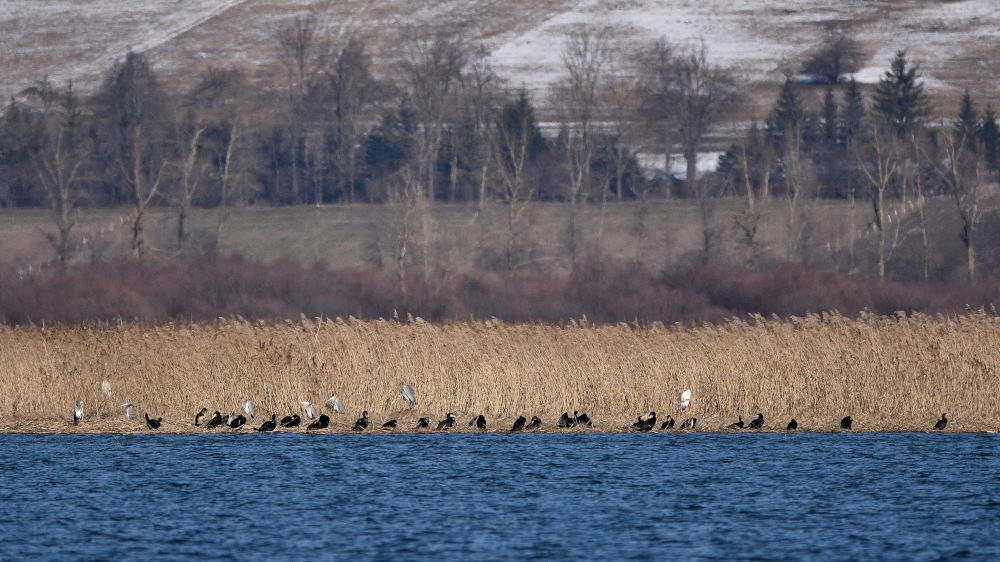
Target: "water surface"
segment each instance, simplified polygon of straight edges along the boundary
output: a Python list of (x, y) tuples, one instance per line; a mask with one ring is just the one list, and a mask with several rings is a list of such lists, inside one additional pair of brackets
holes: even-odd
[(463, 434), (415, 435), (0, 435), (0, 559), (32, 557), (87, 559), (157, 558), (280, 559), (380, 558), (407, 559), (638, 559), (886, 559), (919, 560), (1000, 558), (1000, 446), (997, 435), (972, 434)]

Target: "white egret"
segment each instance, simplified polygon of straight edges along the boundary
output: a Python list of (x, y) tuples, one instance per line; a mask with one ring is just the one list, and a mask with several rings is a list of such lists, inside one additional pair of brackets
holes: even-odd
[(242, 405), (243, 411), (252, 418), (255, 418), (255, 407), (252, 401), (248, 398), (244, 396), (239, 399)]
[(300, 402), (308, 420), (313, 420), (317, 419), (317, 415), (316, 411), (314, 407), (310, 402), (306, 401)]
[(124, 410), (124, 415), (127, 420), (132, 420), (136, 419), (136, 415), (134, 411), (134, 405), (131, 403), (123, 403), (122, 406)]
[(411, 408), (417, 405), (417, 403), (414, 389), (410, 385), (404, 384), (401, 390), (401, 394), (403, 398), (408, 404)]
[(690, 405), (692, 393), (691, 389), (686, 389), (681, 393), (680, 398), (680, 408), (682, 412), (687, 410)]

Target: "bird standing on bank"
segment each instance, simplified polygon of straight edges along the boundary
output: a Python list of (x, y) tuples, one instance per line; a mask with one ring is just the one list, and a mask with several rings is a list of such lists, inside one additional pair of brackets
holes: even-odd
[(194, 424), (196, 426), (201, 426), (205, 416), (208, 414), (209, 410), (207, 408), (203, 408), (196, 414)]
[(227, 425), (232, 429), (237, 429), (243, 426), (246, 422), (246, 417), (241, 414), (230, 419)]
[(738, 421), (730, 424), (725, 427), (725, 429), (730, 430), (737, 429), (741, 429), (745, 426), (741, 416), (738, 416)]
[(946, 413), (943, 413), (941, 419), (937, 421), (934, 427), (935, 430), (944, 430), (948, 424), (948, 420), (946, 417)]
[(757, 417), (749, 423), (749, 429), (753, 429), (757, 430), (761, 429), (764, 423), (764, 417), (762, 413), (758, 412)]
[(310, 402), (306, 401), (299, 402), (300, 403), (306, 416), (309, 420), (313, 420), (317, 419), (317, 414), (314, 406)]
[(452, 428), (456, 419), (455, 414), (450, 412), (446, 414), (446, 418), (442, 420), (436, 425), (436, 430), (447, 430)]
[(368, 414), (367, 410), (364, 410), (361, 418), (358, 419), (355, 424), (352, 428), (353, 431), (363, 431), (367, 429), (369, 425), (369, 421)]
[(84, 400), (78, 400), (75, 405), (74, 410), (74, 425), (79, 425), (84, 416)]
[(797, 420), (793, 418), (787, 425), (786, 428), (787, 431), (792, 431), (797, 430), (798, 425)]
[(335, 395), (332, 395), (326, 402), (326, 404), (334, 414), (346, 414), (346, 408), (344, 403), (342, 399)]
[(480, 414), (469, 421), (469, 426), (474, 426), (475, 428), (485, 430), (487, 427), (486, 419), (484, 415)]
[(280, 421), (280, 426), (282, 427), (289, 428), (298, 426), (301, 422), (300, 416), (296, 414), (292, 414), (284, 417)]
[(417, 424), (415, 429), (422, 429), (429, 428), (432, 419), (425, 417), (420, 417)]
[(401, 390), (401, 394), (404, 400), (411, 408), (417, 405), (416, 397), (414, 389), (408, 384), (403, 384)]
[(273, 431), (277, 425), (275, 420), (276, 418), (276, 414), (272, 414), (271, 419), (262, 423), (260, 427), (256, 428), (256, 432), (266, 432)]
[(162, 422), (162, 418), (153, 419), (149, 417), (148, 413), (144, 413), (144, 416), (147, 427), (152, 430), (158, 430)]
[(526, 418), (523, 416), (519, 416), (515, 421), (512, 426), (510, 432), (518, 432), (523, 430), (527, 422)]
[(309, 424), (306, 429), (308, 431), (323, 429), (326, 429), (329, 425), (330, 420), (329, 416), (325, 414), (321, 414), (317, 420)]
[(525, 427), (525, 429), (531, 430), (540, 428), (542, 423), (541, 419), (537, 416), (532, 416), (531, 420)]
[(843, 430), (849, 431), (852, 429), (853, 419), (851, 416), (847, 416), (841, 419), (840, 428)]
[(681, 393), (679, 401), (680, 410), (683, 412), (687, 410), (690, 405), (692, 395), (692, 391), (690, 389), (686, 389)]
[(208, 428), (213, 428), (218, 426), (224, 423), (223, 417), (219, 411), (215, 411), (213, 417), (204, 425)]
[(253, 403), (249, 398), (244, 396), (240, 398), (242, 408), (246, 415), (250, 416), (251, 419), (255, 418), (255, 407)]

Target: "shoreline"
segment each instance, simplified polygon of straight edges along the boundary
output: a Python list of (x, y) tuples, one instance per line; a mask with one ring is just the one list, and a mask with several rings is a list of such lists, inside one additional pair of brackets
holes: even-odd
[[(979, 420), (963, 423), (950, 422), (946, 430), (933, 430), (933, 420), (924, 427), (908, 424), (879, 423), (865, 424), (856, 420), (853, 430), (842, 430), (834, 423), (807, 424), (799, 420), (799, 428), (791, 431), (775, 427), (735, 430), (726, 429), (721, 417), (712, 416), (700, 422), (696, 430), (671, 429), (642, 432), (630, 428), (628, 424), (598, 423), (588, 428), (560, 428), (551, 423), (545, 423), (541, 429), (512, 432), (508, 431), (514, 418), (489, 419), (486, 431), (470, 428), (461, 417), (450, 430), (416, 429), (416, 417), (402, 416), (396, 418), (400, 426), (393, 430), (381, 430), (381, 419), (364, 431), (352, 431), (353, 417), (333, 420), (327, 429), (306, 431), (306, 420), (300, 426), (292, 428), (279, 427), (268, 433), (289, 434), (416, 435), (439, 434), (669, 434), (682, 435), (707, 434), (772, 434), (783, 435), (806, 434), (914, 433), (973, 434), (990, 434), (1000, 432), (1000, 424)], [(254, 428), (270, 418), (260, 417), (237, 429), (196, 427), (186, 422), (164, 420), (160, 430), (150, 430), (142, 420), (105, 419), (81, 423), (78, 427), (65, 420), (27, 420), (11, 423), (0, 422), (0, 435), (33, 434), (40, 435), (83, 434), (106, 435), (156, 434), (189, 435), (232, 434), (259, 434)]]

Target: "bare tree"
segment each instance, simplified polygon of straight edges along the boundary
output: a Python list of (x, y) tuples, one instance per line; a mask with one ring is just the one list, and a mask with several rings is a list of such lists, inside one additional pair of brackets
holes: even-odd
[(981, 215), (981, 195), (985, 173), (985, 160), (972, 150), (969, 140), (961, 130), (953, 134), (941, 134), (942, 159), (933, 159), (937, 173), (948, 190), (955, 204), (961, 229), (959, 234), (966, 251), (967, 277), (970, 283), (977, 280), (977, 268), (975, 234)]
[(521, 237), (524, 233), (526, 214), (535, 191), (535, 187), (528, 177), (528, 166), (544, 145), (544, 141), (536, 125), (533, 109), (526, 94), (523, 90), (515, 100), (506, 104), (498, 117), (491, 140), (492, 155), (496, 162), (500, 183), (498, 190), (499, 200), (507, 206), (507, 225), (504, 247), (504, 256), (507, 269), (511, 272), (520, 265)]
[(144, 220), (149, 207), (159, 195), (168, 156), (162, 151), (162, 122), (164, 98), (151, 67), (142, 54), (129, 53), (123, 62), (115, 65), (104, 82), (96, 97), (99, 118), (103, 123), (104, 132), (111, 147), (111, 154), (122, 182), (128, 190), (130, 202), (133, 208), (131, 246), (133, 256), (142, 256), (147, 250)]
[(206, 128), (200, 117), (189, 111), (185, 116), (177, 118), (174, 137), (178, 146), (178, 161), (176, 165), (178, 174), (176, 191), (174, 199), (177, 210), (177, 221), (176, 240), (178, 252), (183, 250), (187, 239), (187, 222), (194, 197), (200, 186), (206, 165), (201, 158), (201, 141)]
[(756, 251), (760, 244), (758, 241), (759, 227), (769, 202), (771, 189), (770, 183), (774, 167), (774, 156), (773, 149), (762, 137), (756, 123), (754, 123), (746, 136), (736, 147), (735, 154), (738, 169), (737, 192), (741, 194), (744, 204), (741, 210), (735, 217), (735, 224), (741, 236), (740, 240), (744, 247), (744, 265), (749, 268), (754, 267)]
[(887, 130), (886, 125), (872, 121), (869, 130), (869, 150), (865, 152), (858, 151), (858, 164), (867, 180), (867, 189), (873, 212), (873, 223), (877, 236), (877, 275), (880, 283), (885, 281), (886, 250), (886, 195), (899, 168), (899, 148), (891, 131)]
[(605, 33), (584, 28), (568, 32), (562, 58), (567, 77), (554, 85), (552, 91), (553, 106), (557, 107), (567, 132), (564, 145), (569, 174), (566, 193), (569, 203), (568, 246), (571, 267), (576, 268), (579, 242), (578, 207), (590, 181), (590, 171), (595, 149), (595, 138), (594, 121), (599, 102), (600, 86), (609, 58), (609, 48)]
[(444, 127), (455, 106), (455, 98), (468, 55), (468, 50), (461, 36), (442, 33), (437, 34), (430, 40), (422, 40), (415, 35), (409, 42), (410, 51), (400, 67), (410, 93), (416, 118), (421, 125), (415, 149), (418, 176), (429, 198), (433, 199), (437, 185), (437, 165), (440, 154)]
[(57, 254), (57, 262), (61, 268), (66, 266), (72, 254), (71, 234), (77, 223), (77, 206), (85, 196), (84, 168), (88, 153), (88, 141), (82, 130), (82, 115), (79, 100), (70, 84), (64, 89), (55, 88), (45, 79), (23, 92), (29, 96), (38, 99), (42, 104), (41, 126), (42, 142), (39, 152), (34, 159), (39, 180), (48, 198), (50, 215), (57, 229), (56, 235), (48, 237)]
[(677, 113), (677, 130), (686, 164), (686, 182), (690, 193), (695, 196), (699, 207), (703, 230), (703, 248), (705, 259), (709, 255), (715, 230), (711, 224), (715, 200), (709, 186), (698, 178), (697, 167), (698, 155), (704, 138), (711, 126), (730, 112), (737, 101), (735, 80), (731, 74), (716, 66), (709, 64), (705, 44), (691, 48), (675, 59), (673, 67), (673, 108)]
[(348, 201), (354, 200), (359, 173), (359, 152), (358, 147), (366, 130), (367, 124), (373, 120), (372, 110), (382, 97), (382, 86), (372, 73), (370, 57), (366, 51), (365, 42), (353, 36), (340, 52), (330, 74), (330, 86), (334, 113), (333, 124), (335, 139), (334, 163), (338, 169), (340, 180), (340, 189)]
[(299, 203), (302, 189), (302, 173), (299, 166), (306, 166), (305, 177), (313, 183), (313, 198), (318, 196), (318, 172), (316, 168), (327, 161), (319, 153), (321, 146), (315, 126), (317, 121), (323, 121), (325, 106), (319, 98), (323, 95), (319, 78), (330, 61), (331, 45), (319, 29), (318, 20), (314, 13), (298, 16), (277, 30), (275, 34), (279, 58), (284, 65), (286, 73), (286, 92), (289, 116), (291, 159), (291, 186), (293, 199)]

